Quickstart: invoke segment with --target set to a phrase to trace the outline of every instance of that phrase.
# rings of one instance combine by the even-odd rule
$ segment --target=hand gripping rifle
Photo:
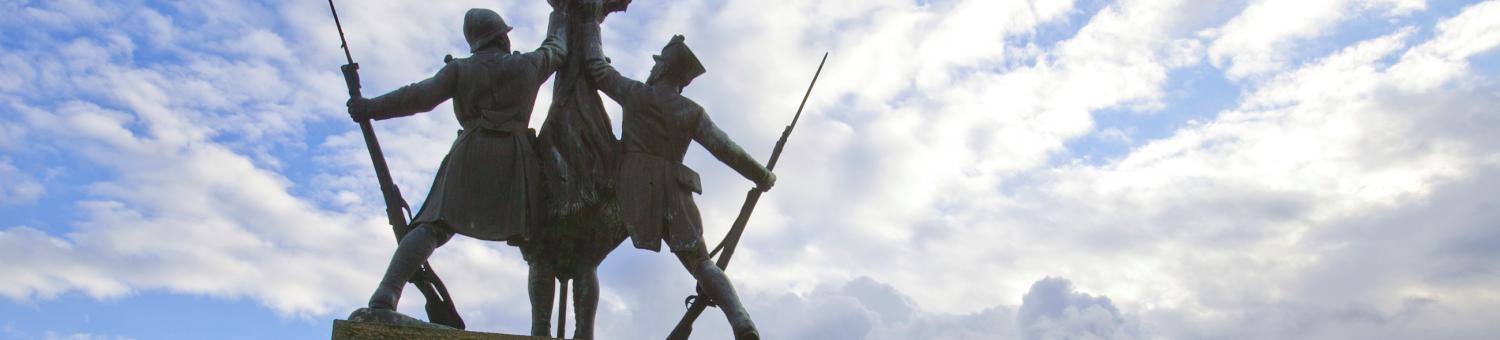
[[[398,187],[394,184],[370,120],[366,119],[358,122],[368,149],[384,199],[388,220],[393,229],[398,242],[411,228],[408,224],[409,206],[403,198]],[[416,286],[426,299],[425,309],[431,322],[461,329],[465,329],[465,324],[459,316],[447,289],[428,263],[424,262],[409,281]],[[341,67],[350,98],[362,98],[358,73],[358,64],[353,61],[332,0],[328,0],[348,63]]]
[[[749,191],[740,211],[729,232],[714,250],[710,253],[710,257],[717,255],[716,265],[721,269],[726,269],[742,236],[751,214],[756,206],[763,191],[754,188]],[[688,310],[666,339],[673,340],[686,340],[692,332],[692,325],[705,309],[714,303],[709,298],[695,295],[689,297],[684,301],[688,306]],[[774,170],[789,137],[797,123],[812,89],[816,83],[828,55],[826,52],[799,106],[792,122],[786,126],[780,138],[773,149],[773,153],[767,165],[767,170]]]

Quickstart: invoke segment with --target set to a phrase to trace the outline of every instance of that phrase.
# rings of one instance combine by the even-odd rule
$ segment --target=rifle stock
[[[690,302],[686,313],[668,336],[668,340],[686,340],[691,333],[693,322],[709,307],[711,300],[706,297],[694,296],[689,298]],[[736,228],[732,227],[730,232],[710,256],[722,252],[715,264],[722,270],[726,270],[734,251],[734,247],[724,247],[725,244],[737,244],[743,233],[744,227]],[[750,213],[754,208],[763,192],[752,188],[747,195],[739,216],[737,216],[734,226],[744,226],[748,221]]]
[[[375,170],[385,204],[388,221],[398,242],[410,229],[407,219],[410,209],[392,178],[370,120],[366,119],[358,122]],[[446,287],[428,263],[424,262],[409,281],[416,286],[426,299],[425,309],[431,322],[461,329],[465,329],[465,324],[459,316]],[[340,67],[344,77],[350,98],[362,98],[360,81],[358,74],[358,64],[353,61],[332,0],[328,0],[348,63]]]

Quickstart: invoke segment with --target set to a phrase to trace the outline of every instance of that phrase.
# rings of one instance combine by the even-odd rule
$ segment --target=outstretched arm
[[[451,64],[447,64],[432,77],[418,82],[407,85],[383,95],[372,98],[363,103],[355,104],[359,99],[351,99],[351,112],[356,105],[363,105],[366,115],[370,118],[380,120],[411,115],[420,112],[430,111],[443,102],[451,98],[455,89],[458,70]]]
[[[716,158],[733,169],[747,179],[754,181],[761,190],[767,190],[775,183],[775,175],[746,152],[713,123],[709,116],[698,108],[698,124],[693,138]]]

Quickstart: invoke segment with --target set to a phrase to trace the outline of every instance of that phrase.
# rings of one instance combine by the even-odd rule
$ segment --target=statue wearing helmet
[[[512,53],[508,33],[512,29],[496,12],[486,9],[471,9],[465,14],[463,32],[473,55],[446,63],[434,76],[373,98],[353,98],[348,103],[350,115],[357,121],[368,119],[382,120],[430,111],[443,102],[452,99],[455,115],[462,129],[441,164],[425,201],[411,222],[413,229],[402,238],[381,281],[360,318],[394,323],[405,317],[394,311],[406,282],[435,249],[447,242],[455,233],[489,241],[506,241],[514,245],[525,243],[542,224],[545,213],[542,200],[542,167],[534,147],[536,136],[528,126],[539,87],[562,65],[566,52],[563,11],[554,8],[549,20],[548,35],[539,48],[527,53]]]

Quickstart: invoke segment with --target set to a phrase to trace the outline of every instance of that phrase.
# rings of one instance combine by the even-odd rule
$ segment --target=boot
[[[377,323],[389,325],[435,329],[450,330],[457,330],[446,325],[430,323],[408,316],[402,314],[393,310],[370,308],[361,308],[350,314],[347,321],[371,323]]]
[[[404,287],[410,278],[440,244],[425,224],[410,231],[402,238],[380,283],[370,299],[368,305],[371,309],[395,310]]]
[[[736,340],[743,340],[747,339],[758,340],[759,334],[751,318],[741,302],[731,283],[722,270],[705,258],[695,268],[695,275],[699,285],[711,300],[715,302],[724,313],[734,332]]]

